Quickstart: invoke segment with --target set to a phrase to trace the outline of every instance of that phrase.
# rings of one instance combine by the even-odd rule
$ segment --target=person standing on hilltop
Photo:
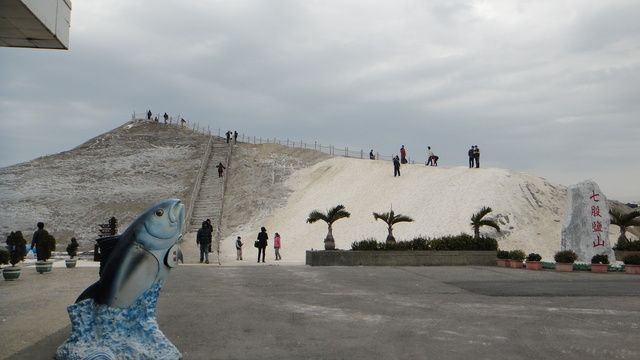
[[[406,146],[402,145],[400,150],[401,158],[401,162],[402,164],[406,164],[407,163],[406,156],[406,152],[405,147]]]
[[[234,143],[237,143],[238,133],[237,131],[234,131],[233,135],[234,139]]]
[[[169,118],[168,114],[165,112],[163,116],[165,124],[166,124]]]
[[[375,160],[375,156],[372,148],[369,154],[369,156],[371,160]]]
[[[264,264],[265,260],[265,252],[268,245],[268,235],[266,231],[267,231],[265,227],[261,227],[261,232],[258,234],[257,239],[258,245],[257,243],[258,253],[258,264],[260,261],[260,257],[262,254],[262,261]]]
[[[399,176],[400,176],[400,166],[401,166],[399,157],[397,155],[393,158],[394,172],[394,177]]]
[[[426,164],[424,165],[429,166],[433,166],[434,164],[434,153],[431,148],[432,147],[428,146],[428,160]]]
[[[473,168],[474,166],[474,148],[473,144],[469,150],[468,149],[468,154],[469,168]]]
[[[151,120],[152,114],[151,110],[148,110],[147,115],[147,119],[150,120]]]
[[[35,251],[37,255],[37,261],[46,261],[45,257],[45,251],[40,248],[44,244],[45,238],[50,235],[44,228],[44,222],[37,222],[37,230],[34,232],[31,245],[31,249],[36,249]]]
[[[475,168],[479,168],[480,155],[480,151],[477,145],[475,145],[474,148],[473,156],[475,163]]]

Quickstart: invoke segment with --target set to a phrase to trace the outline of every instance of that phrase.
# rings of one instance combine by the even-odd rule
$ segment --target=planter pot
[[[556,271],[565,272],[569,272],[573,271],[573,263],[556,263]]]
[[[509,260],[507,259],[497,259],[497,266],[500,267],[509,267]]]
[[[640,274],[640,265],[625,264],[625,272],[629,274]]]
[[[521,269],[523,266],[523,261],[521,260],[509,260],[509,264],[511,268]]]
[[[540,261],[526,261],[525,265],[527,270],[542,270],[542,262]]]
[[[37,261],[35,266],[36,272],[42,273],[51,271],[53,262],[51,261]]]
[[[66,259],[65,262],[66,267],[69,268],[75,268],[77,263],[77,259]]]
[[[592,274],[593,273],[607,273],[609,264],[592,264],[590,266]]]
[[[21,271],[21,267],[15,267],[11,266],[13,267],[7,267],[3,268],[3,275],[4,279],[9,281],[18,279],[20,275]]]

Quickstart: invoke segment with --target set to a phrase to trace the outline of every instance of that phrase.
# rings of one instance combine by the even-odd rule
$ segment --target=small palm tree
[[[620,227],[620,234],[618,238],[617,245],[619,246],[630,242],[626,236],[626,231],[628,227],[633,226],[640,226],[640,219],[636,219],[640,216],[640,211],[633,211],[626,214],[615,210],[610,210],[609,213],[611,217],[611,224],[616,225]]]
[[[326,214],[315,210],[310,213],[308,218],[305,222],[312,224],[319,220],[325,221],[328,225],[328,233],[324,241],[325,246],[325,250],[335,250],[335,242],[332,233],[332,224],[339,219],[346,218],[350,217],[350,213],[346,211],[344,205],[338,205],[330,209],[328,209]]]
[[[385,222],[388,226],[388,235],[386,239],[386,243],[396,243],[395,237],[394,237],[392,232],[393,230],[393,225],[402,222],[410,222],[415,221],[411,217],[402,215],[401,214],[395,215],[393,209],[392,211],[380,214],[374,212],[373,215],[376,220],[381,220]]]
[[[500,233],[500,228],[498,224],[493,220],[483,220],[483,217],[492,212],[492,208],[484,206],[478,213],[473,214],[470,225],[474,228],[474,237],[479,239],[480,235],[480,228],[483,226],[488,226],[494,228]]]

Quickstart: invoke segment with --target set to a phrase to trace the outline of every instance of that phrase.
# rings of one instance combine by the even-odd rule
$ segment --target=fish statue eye
[[[161,217],[164,215],[164,211],[161,209],[157,209],[155,213],[156,216]]]

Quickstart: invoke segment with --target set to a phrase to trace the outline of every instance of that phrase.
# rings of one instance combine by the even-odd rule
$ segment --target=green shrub
[[[352,250],[361,251],[396,251],[419,250],[430,250],[430,240],[425,238],[420,237],[409,241],[398,241],[395,243],[383,242],[379,242],[372,238],[354,242],[350,245]]]
[[[431,247],[435,250],[445,251],[462,250],[472,251],[476,250],[493,251],[498,250],[498,241],[492,238],[483,236],[475,239],[473,236],[466,234],[461,234],[456,236],[446,236],[441,238],[435,239],[431,241]]]
[[[627,255],[622,259],[625,265],[640,265],[640,254],[631,254]]]
[[[521,261],[525,259],[526,255],[524,251],[522,250],[513,250],[509,252],[509,259],[512,260],[519,260]]]
[[[56,240],[54,236],[50,234],[48,234],[37,246],[37,250],[38,252],[43,251],[42,255],[45,260],[47,260],[51,258],[52,254],[56,247]]]
[[[366,239],[361,241],[353,242],[351,245],[352,250],[358,250],[362,251],[367,250],[393,250],[397,251],[420,250],[437,250],[442,251],[465,250],[469,251],[474,250],[494,251],[498,249],[498,245],[497,240],[489,237],[485,237],[475,238],[467,234],[462,234],[455,236],[447,236],[433,240],[426,238],[420,237],[407,241],[399,241],[395,243],[378,242],[374,239]]]
[[[9,263],[10,261],[10,254],[8,250],[4,248],[0,248],[0,265],[4,265]]]
[[[17,231],[15,232],[11,232],[9,236],[7,236],[6,242],[10,255],[10,263],[14,266],[20,262],[23,261],[27,254],[26,249],[26,241],[23,236],[21,231]]]
[[[640,240],[637,240],[633,241],[623,242],[622,244],[618,244],[614,249],[614,250],[623,251],[640,251]]]
[[[527,255],[526,260],[527,261],[541,261],[542,257],[539,254],[535,253],[531,253]]]
[[[75,237],[72,237],[70,241],[71,241],[69,245],[66,248],[66,250],[71,259],[73,259],[77,254],[77,250],[79,245]]]
[[[574,263],[577,259],[577,254],[571,250],[563,250],[555,253],[554,258],[557,264],[558,263]]]
[[[497,258],[500,259],[509,259],[509,251],[503,250],[499,250],[497,254]]]
[[[591,259],[591,264],[609,264],[609,262],[608,255],[602,254],[597,254],[599,255],[594,255]]]

